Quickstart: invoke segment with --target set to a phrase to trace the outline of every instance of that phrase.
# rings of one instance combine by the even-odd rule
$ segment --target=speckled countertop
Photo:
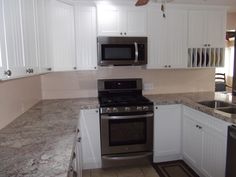
[[[18,118],[6,127],[0,131],[0,177],[66,177],[69,168],[69,164],[72,152],[75,135],[75,131],[79,115],[80,109],[98,108],[98,103],[97,98],[91,98],[89,99],[56,100],[47,101],[43,101],[39,103]]]
[[[80,109],[89,109],[96,108],[99,106],[97,98],[87,98],[83,99],[50,100],[42,101],[18,118],[6,127],[0,131],[0,177],[66,177],[72,152],[76,126],[79,116]],[[164,94],[146,96],[156,104],[162,105],[165,104],[173,104],[180,103],[228,122],[236,123],[236,116],[225,113],[215,111],[214,109],[208,108],[197,103],[198,101],[209,100],[219,100],[236,103],[236,98],[228,94],[216,94],[213,92],[203,92],[199,93]]]

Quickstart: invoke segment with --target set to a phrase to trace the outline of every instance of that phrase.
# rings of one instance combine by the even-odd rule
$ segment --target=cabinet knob
[[[204,43],[204,47],[207,47],[209,45],[205,44]]]
[[[78,68],[76,67],[72,68],[75,70]]]
[[[157,110],[158,108],[156,105],[155,109]]]
[[[120,34],[121,35],[123,35],[122,31]]]
[[[210,47],[212,45],[209,44],[206,46]]]
[[[77,129],[76,132],[79,133],[80,131],[81,130]]]
[[[9,76],[13,75],[12,74],[11,70],[8,70],[4,72],[5,75]]]
[[[171,65],[170,65],[167,67],[171,68]]]
[[[127,35],[126,31],[124,34],[125,35]]]
[[[32,67],[30,71],[32,73],[34,73],[34,69]]]
[[[167,65],[166,65],[163,67],[167,68]]]
[[[96,113],[98,113],[98,110],[96,110]]]
[[[82,138],[80,137],[76,140],[79,142],[81,142]]]
[[[97,69],[97,67],[94,67],[94,69]]]
[[[30,73],[30,68],[28,68],[27,70],[26,68],[26,73]]]
[[[51,68],[47,68],[48,71],[51,71],[53,69]]]

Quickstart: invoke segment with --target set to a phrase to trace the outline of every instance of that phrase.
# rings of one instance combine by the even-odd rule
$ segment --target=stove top
[[[143,96],[141,95],[132,95],[134,96],[128,95],[119,95],[121,96],[115,95],[117,96],[104,96],[99,98],[100,105],[101,107],[118,106],[131,106],[148,105],[152,105],[153,103],[149,100]]]

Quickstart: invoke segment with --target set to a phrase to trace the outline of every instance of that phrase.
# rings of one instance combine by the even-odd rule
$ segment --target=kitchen
[[[43,39],[47,38],[42,31],[48,30],[41,24],[40,43],[43,46],[41,50],[45,50],[52,49],[49,51],[40,51],[43,59],[48,58],[42,55],[48,52],[49,63],[45,62],[45,70],[54,70],[50,73],[47,73],[40,75],[29,73],[29,77],[19,74],[23,78],[17,78],[18,76],[13,76],[8,78],[4,78],[5,81],[0,82],[1,97],[0,118],[0,128],[4,128],[10,123],[17,118],[19,116],[41,100],[59,99],[78,98],[84,98],[85,100],[81,99],[81,103],[74,103],[68,100],[67,104],[71,105],[73,110],[75,106],[90,107],[96,109],[98,104],[96,99],[86,104],[86,97],[98,97],[97,84],[97,79],[104,79],[127,78],[143,78],[143,94],[145,95],[178,93],[201,92],[214,92],[214,76],[215,72],[214,68],[208,67],[188,69],[186,64],[185,69],[174,68],[172,69],[168,69],[162,68],[157,64],[152,61],[148,62],[150,69],[147,69],[142,66],[117,66],[101,67],[97,66],[97,57],[96,57],[97,53],[93,51],[95,47],[89,47],[96,45],[97,31],[93,35],[85,36],[78,34],[76,36],[83,39],[82,41],[73,41],[72,43],[76,42],[81,48],[85,47],[85,53],[86,57],[94,59],[94,55],[96,59],[92,63],[88,63],[79,60],[77,65],[76,71],[73,71],[75,66],[73,50],[78,55],[83,55],[78,48],[75,49],[68,39],[74,39],[75,37],[71,36],[61,35],[61,33],[72,29],[63,29],[59,30],[61,27],[57,20],[65,21],[67,25],[74,25],[72,22],[67,20],[68,17],[71,20],[71,10],[63,18],[56,16],[52,16],[55,18],[53,22],[48,24],[52,25],[52,31],[57,31],[58,33],[52,34],[49,30],[50,38],[49,42],[44,45],[45,41]],[[14,62],[4,65],[5,61],[4,45],[5,35],[1,33],[1,56],[2,54],[0,71],[5,71],[8,66],[12,67],[14,70]],[[45,101],[44,105],[51,104],[56,109],[55,112],[63,114],[63,109],[65,112],[71,110],[61,103],[58,103],[58,108],[57,109],[57,103],[52,103]],[[159,20],[163,19],[161,10],[160,9],[160,3],[153,2],[153,9],[158,11],[155,18]],[[74,9],[70,6],[71,2],[61,2],[51,2],[57,4],[52,7]],[[167,44],[165,44],[165,35],[161,35],[157,36],[162,38],[156,41],[163,43],[163,47],[157,47],[159,51],[165,50]],[[95,16],[91,22],[89,25],[96,25],[96,21],[92,21],[96,20],[95,5],[90,12],[89,15]],[[1,9],[8,3],[13,7],[14,3],[19,1],[1,1]],[[22,55],[21,46],[13,49],[15,55]],[[68,126],[70,127],[76,124],[76,118],[75,113],[71,113],[74,118]],[[68,142],[63,142],[65,147],[68,145],[67,151],[71,151],[73,144],[69,145],[69,136],[68,138]],[[11,12],[8,8],[8,15],[14,20],[19,20],[10,13]],[[207,100],[214,99],[214,98],[211,94],[203,99]],[[45,106],[45,113],[52,115],[53,110],[47,110]],[[83,42],[83,40],[96,41],[91,44]],[[11,146],[14,147],[14,138],[10,134],[9,139],[13,138]],[[228,5],[235,7],[234,2],[229,1]],[[16,71],[25,71],[29,66],[22,68]],[[50,126],[44,125],[42,120],[41,126],[50,129]],[[58,131],[62,129],[63,126],[58,123]],[[81,28],[82,34],[85,33],[87,28]],[[155,103],[159,100],[163,100],[163,104],[168,97],[164,99],[160,97]],[[168,13],[168,7],[173,3],[167,3],[166,10]],[[229,25],[235,24],[234,19],[236,19],[231,17],[232,21]],[[134,8],[135,1],[128,4]],[[31,56],[26,51],[23,52],[25,56]],[[84,21],[81,26],[79,21],[77,24],[79,27],[85,25]],[[200,2],[204,5],[212,1]],[[20,13],[16,6],[16,8],[13,12]],[[24,41],[28,46],[33,47],[33,45]],[[16,62],[18,67],[21,64],[25,62]],[[229,96],[226,95],[226,100],[231,101]],[[20,38],[15,38],[20,43],[22,42]],[[67,50],[64,54],[62,48],[66,48]],[[149,46],[149,50],[154,45],[159,45],[155,43],[155,44]],[[68,61],[64,61],[63,58],[68,58]],[[167,55],[164,51],[161,55]],[[43,6],[42,1],[38,2]],[[11,42],[8,47],[11,49]],[[4,147],[4,142],[0,145]],[[145,8],[148,6],[143,6],[141,8]],[[81,9],[82,12],[87,9]],[[154,33],[150,31],[149,35]],[[24,2],[31,3],[28,1],[22,1]],[[187,7],[179,7],[183,9]],[[187,35],[187,31],[183,31]],[[186,59],[188,53],[186,51]],[[34,65],[34,63],[30,62],[30,64]],[[154,66],[159,69],[152,68]],[[26,121],[25,125],[29,125]],[[41,15],[46,13],[41,12]],[[13,75],[16,72],[12,71]],[[23,141],[21,146],[24,146]],[[172,100],[176,101],[174,97]],[[160,23],[164,23],[161,20]],[[51,47],[47,47],[48,44]],[[13,58],[16,56],[10,56]],[[35,136],[37,138],[37,132]],[[79,9],[83,7],[78,7]],[[3,18],[1,14],[1,19]]]

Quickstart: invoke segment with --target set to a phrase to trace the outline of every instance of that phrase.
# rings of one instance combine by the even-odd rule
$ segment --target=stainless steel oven
[[[147,37],[99,37],[97,38],[98,50],[98,65],[102,66],[113,65],[143,65],[147,64]]]
[[[102,144],[102,155],[118,153],[139,152],[152,151],[153,145],[153,113],[146,112],[148,113],[135,113],[129,114],[125,113],[115,114],[108,115],[110,114],[101,115],[101,124],[102,130],[101,128]]]

